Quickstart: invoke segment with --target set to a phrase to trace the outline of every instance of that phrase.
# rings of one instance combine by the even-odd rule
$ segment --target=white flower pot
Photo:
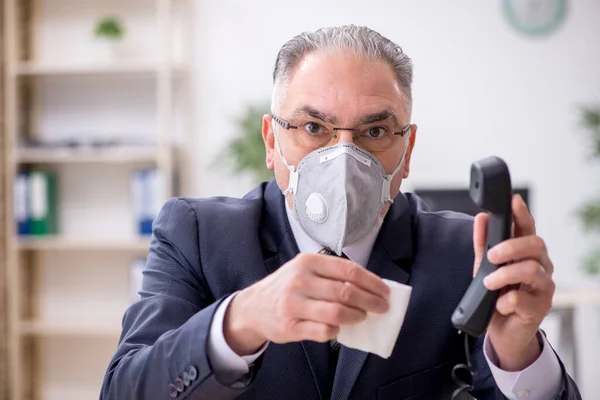
[[[113,63],[118,61],[119,55],[119,49],[120,41],[103,38],[97,38],[94,43],[93,56],[94,60],[100,63]]]

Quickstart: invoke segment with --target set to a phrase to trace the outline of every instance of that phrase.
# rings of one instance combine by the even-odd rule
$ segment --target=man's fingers
[[[512,208],[514,227],[514,236],[519,237],[531,235],[535,235],[536,232],[534,220],[529,211],[524,201],[520,195],[513,195],[511,206]]]
[[[335,326],[355,324],[362,321],[366,318],[366,312],[362,310],[344,305],[339,303],[330,302],[305,298],[290,296],[282,304],[282,313],[284,318],[295,318],[303,320],[308,320],[327,324]]]
[[[294,336],[297,341],[306,340],[311,340],[319,342],[326,342],[336,336],[339,332],[339,327],[322,323],[306,320],[301,320],[296,322],[292,329],[294,333]]]
[[[488,251],[488,259],[493,263],[498,265],[516,261],[529,259],[538,261],[544,267],[548,273],[552,274],[554,269],[553,265],[548,255],[545,243],[539,236],[530,235],[530,236],[521,237],[507,240],[495,246]]]
[[[343,258],[319,254],[314,255],[309,255],[307,262],[316,275],[342,282],[348,282],[362,289],[387,299],[389,296],[390,290],[380,277],[370,271],[351,261]]]
[[[515,312],[517,304],[517,298],[518,290],[510,290],[501,294],[498,298],[496,304],[496,308],[499,313],[505,316],[507,316]]]
[[[478,270],[482,260],[485,250],[487,229],[487,225],[488,215],[485,213],[480,213],[476,215],[474,222],[473,237],[473,241],[475,258],[473,276],[475,276]]]
[[[501,295],[497,300],[496,307],[499,313],[506,316],[515,313],[519,314],[526,322],[535,322],[544,317],[540,317],[544,312],[543,308],[540,305],[539,299],[533,294],[515,289],[513,289]]]
[[[517,314],[526,324],[539,324],[548,313],[551,306],[542,298],[531,293],[517,289],[508,291],[499,297],[496,304],[496,308],[499,313],[505,316],[509,316],[511,314]]]
[[[508,265],[499,268],[494,272],[488,275],[484,280],[484,284],[488,290],[498,290],[509,285],[525,284],[534,290],[546,290],[551,287],[552,281],[550,277],[543,268],[537,261],[529,260]]]
[[[303,286],[298,288],[303,294],[312,299],[340,303],[358,309],[379,313],[383,313],[387,311],[389,307],[388,301],[381,297],[352,284],[348,284],[325,278],[314,276],[313,279],[309,279],[299,284]]]

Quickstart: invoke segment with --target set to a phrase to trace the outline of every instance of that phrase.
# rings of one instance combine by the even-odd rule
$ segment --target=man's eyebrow
[[[309,105],[303,105],[295,110],[292,114],[294,118],[302,118],[308,116],[333,125],[337,125],[338,121],[337,117],[325,114],[326,113],[320,111]],[[399,124],[396,114],[393,110],[385,110],[374,113],[361,117],[356,125],[358,126],[371,124],[374,123],[389,120],[395,125]]]
[[[292,114],[294,118],[300,118],[308,116],[322,121],[333,125],[337,124],[337,118],[334,116],[330,116],[308,105],[303,105],[295,110]]]
[[[365,116],[360,119],[357,125],[365,125],[383,121],[388,120],[392,121],[393,124],[398,125],[398,120],[395,113],[390,110],[386,110],[371,114]]]

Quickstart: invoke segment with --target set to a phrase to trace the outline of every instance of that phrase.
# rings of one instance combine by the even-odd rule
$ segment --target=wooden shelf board
[[[21,321],[19,324],[19,331],[22,335],[31,336],[78,336],[101,337],[118,338],[121,332],[121,328],[119,324],[114,322],[103,322],[59,321]]]
[[[50,237],[20,237],[18,240],[18,246],[20,250],[97,250],[116,251],[120,250],[127,251],[139,251],[141,252],[149,250],[150,241],[149,237],[118,239],[81,239],[74,237],[48,236]]]
[[[569,308],[587,305],[600,306],[600,289],[593,288],[577,289],[562,289],[558,288],[555,292],[553,299],[553,307],[558,308]]]
[[[64,65],[58,64],[47,64],[32,62],[23,62],[18,65],[17,70],[17,75],[42,76],[60,75],[64,76],[73,75],[116,75],[155,74],[159,72],[160,68],[159,64],[138,62],[106,64],[99,63],[97,64]],[[178,74],[184,71],[183,66],[171,66],[173,73]]]
[[[112,163],[110,164],[121,163],[156,162],[158,158],[158,152],[155,147],[147,146],[126,146],[102,149],[86,148],[77,149],[61,148],[20,148],[17,152],[17,161],[20,163]]]

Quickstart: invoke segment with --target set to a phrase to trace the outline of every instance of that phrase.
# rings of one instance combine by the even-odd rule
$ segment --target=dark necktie
[[[333,381],[335,376],[339,355],[341,344],[340,346],[339,342],[334,338],[330,340],[331,357],[330,368],[331,383],[333,386]],[[328,248],[324,248],[318,252],[321,254],[332,255],[338,256],[335,252]],[[346,255],[342,253],[341,257],[348,259]]]

